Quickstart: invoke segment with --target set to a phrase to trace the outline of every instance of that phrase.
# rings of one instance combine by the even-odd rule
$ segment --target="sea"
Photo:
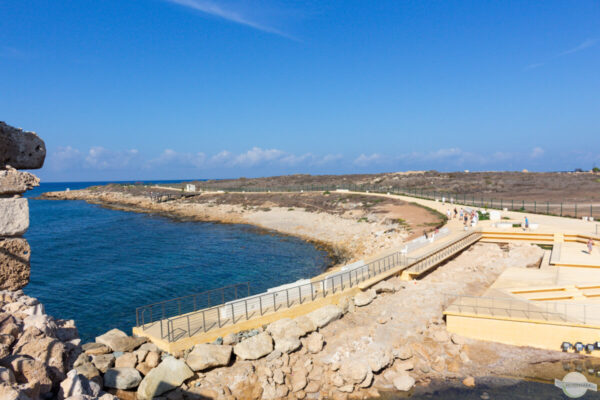
[[[115,327],[130,334],[135,322],[135,307],[248,281],[251,294],[262,292],[269,288],[319,274],[328,268],[332,261],[326,251],[303,240],[246,225],[182,221],[159,215],[114,210],[80,201],[64,201],[35,199],[41,194],[48,191],[75,190],[109,182],[72,182],[68,183],[44,183],[28,193],[30,212],[30,226],[25,236],[31,245],[31,282],[24,288],[25,293],[40,300],[45,305],[46,313],[60,319],[74,319],[83,343],[93,341],[95,337]]]

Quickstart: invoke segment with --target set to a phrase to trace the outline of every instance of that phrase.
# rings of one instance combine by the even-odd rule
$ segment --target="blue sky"
[[[274,175],[290,173],[352,173],[426,169],[451,170],[566,170],[600,165],[600,1],[408,1],[152,0],[0,1],[0,120],[39,133],[49,148],[45,167],[37,173],[46,181],[85,180],[172,179]]]

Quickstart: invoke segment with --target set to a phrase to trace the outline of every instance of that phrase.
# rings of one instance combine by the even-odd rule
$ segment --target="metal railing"
[[[405,267],[418,273],[444,260],[453,254],[462,250],[479,239],[482,234],[478,231],[468,231],[449,243],[445,243],[417,258],[408,258],[405,253],[398,251],[365,264],[357,263],[351,269],[333,273],[320,280],[288,286],[280,290],[274,290],[251,296],[248,289],[248,297],[231,299],[226,301],[224,297],[218,304],[201,309],[197,308],[195,302],[193,310],[182,310],[167,317],[163,311],[158,318],[153,310],[162,308],[165,303],[175,304],[192,297],[217,292],[227,288],[219,289],[138,308],[136,314],[139,328],[145,329],[160,329],[161,338],[171,342],[215,329],[275,312],[329,296],[350,288],[397,267]],[[145,318],[149,314],[150,322]],[[160,328],[156,328],[156,324],[160,324]]]
[[[415,259],[409,259],[409,265],[411,265],[408,269],[409,273],[420,274],[449,257],[461,251],[480,239],[482,235],[480,230],[466,232],[453,241],[439,245],[425,254]]]
[[[269,292],[230,301],[211,307],[170,317],[159,321],[161,338],[171,342],[222,327],[229,324],[234,324],[242,320],[248,320],[270,312],[274,312],[338,293],[398,266],[405,266],[407,262],[407,256],[399,252],[391,254],[355,268],[341,273],[337,273],[320,280],[287,288],[282,290]],[[151,329],[153,324],[137,323],[144,329]],[[144,310],[151,306],[146,306],[139,309]]]
[[[572,303],[567,301],[561,302],[526,300],[511,298],[500,298],[445,294],[445,304],[451,303],[446,307],[446,312],[454,312],[513,319],[526,319],[565,323],[593,325],[600,325],[600,304],[590,304]]]
[[[136,326],[146,329],[160,323],[161,338],[166,337],[166,325],[163,325],[168,318],[184,314],[191,313],[233,300],[250,295],[250,286],[249,282],[245,282],[206,291],[151,304],[136,308]]]

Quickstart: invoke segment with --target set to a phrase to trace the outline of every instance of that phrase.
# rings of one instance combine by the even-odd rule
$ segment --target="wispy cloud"
[[[574,47],[560,53],[549,59],[548,61],[544,62],[533,63],[525,67],[523,71],[532,70],[541,67],[545,65],[549,62],[553,60],[585,50],[594,46],[599,42],[599,39],[587,39],[575,47]]]
[[[593,46],[598,42],[598,39],[588,39],[583,42],[577,46],[563,52],[558,55],[559,57],[575,53],[584,50]]]
[[[186,7],[190,8],[215,17],[235,23],[243,25],[268,33],[273,34],[297,41],[298,39],[280,30],[257,21],[240,10],[236,10],[224,6],[222,2],[219,3],[208,0],[166,0],[166,1]]]

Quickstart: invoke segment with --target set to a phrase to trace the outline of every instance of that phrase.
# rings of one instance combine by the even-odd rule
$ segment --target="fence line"
[[[350,269],[333,273],[320,280],[296,285],[286,285],[282,290],[275,290],[271,289],[267,292],[229,301],[224,301],[204,309],[199,309],[158,320],[161,338],[171,342],[215,329],[244,320],[248,320],[270,312],[274,312],[338,293],[397,267],[415,265],[425,259],[434,257],[435,259],[426,265],[429,266],[448,256],[453,251],[457,251],[467,246],[478,239],[481,234],[477,231],[468,231],[450,244],[446,243],[440,246],[435,250],[417,258],[408,258],[404,252],[400,251],[377,259],[366,264],[362,263],[351,264]],[[146,322],[144,314],[164,302],[138,308],[137,318],[138,324],[143,329],[154,327],[154,321]],[[440,250],[444,251],[444,257],[435,256]],[[181,299],[170,300],[171,304]]]
[[[454,204],[475,207],[515,211],[576,218],[585,217],[600,218],[600,204],[561,202],[497,198],[488,198],[471,194],[419,189],[415,188],[406,188],[387,186],[345,184],[343,185],[297,185],[287,186],[243,187],[219,188],[201,187],[200,190],[209,191],[238,192],[307,192],[344,190],[369,193],[384,193],[395,194],[424,199],[441,201],[445,199],[450,206]]]
[[[538,301],[538,302],[509,298],[480,297],[476,296],[464,295],[444,294],[445,304],[452,303],[446,308],[446,312],[470,313],[470,314],[500,317],[533,319],[569,323],[577,323],[589,325],[600,325],[600,304],[588,304],[561,302]]]

